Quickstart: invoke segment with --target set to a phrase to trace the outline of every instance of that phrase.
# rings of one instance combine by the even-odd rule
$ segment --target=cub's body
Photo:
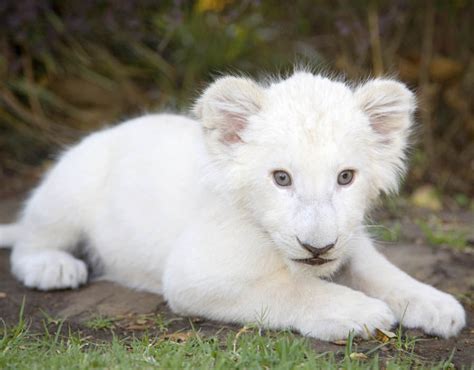
[[[183,117],[171,115],[149,115],[89,136],[78,145],[65,153],[58,165],[52,169],[38,189],[34,192],[27,205],[22,222],[22,227],[27,233],[19,244],[17,251],[21,250],[23,244],[29,244],[29,233],[37,248],[53,248],[49,235],[53,235],[58,250],[65,244],[73,251],[80,239],[94,268],[106,278],[134,287],[161,293],[163,272],[168,255],[178,236],[198,218],[199,204],[206,204],[205,198],[209,198],[202,181],[207,159],[200,126],[196,121]],[[44,246],[40,245],[38,234],[45,234]],[[37,286],[48,290],[54,282],[45,281],[45,286]]]
[[[240,323],[259,320],[270,328],[291,328],[318,338],[331,339],[345,337],[351,329],[361,336],[376,328],[387,329],[403,318],[403,324],[447,337],[455,334],[465,325],[464,310],[454,298],[413,279],[388,262],[374,247],[363,226],[364,215],[380,192],[395,191],[405,167],[405,154],[414,106],[413,96],[402,84],[387,80],[375,80],[354,89],[342,83],[306,73],[297,73],[289,79],[262,86],[248,79],[229,77],[218,80],[200,98],[194,110],[197,120],[175,115],[149,115],[91,135],[65,153],[33,193],[18,223],[0,227],[0,244],[13,244],[12,271],[27,286],[40,289],[76,288],[88,279],[87,265],[77,255],[85,256],[94,275],[133,287],[163,294],[175,312]]]

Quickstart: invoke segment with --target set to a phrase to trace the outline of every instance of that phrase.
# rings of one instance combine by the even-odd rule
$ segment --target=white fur
[[[381,192],[395,191],[405,168],[405,151],[415,105],[412,93],[398,82],[378,79],[353,89],[343,83],[301,72],[287,79],[262,86],[248,79],[233,77],[220,78],[206,90],[195,106],[196,120],[174,115],[149,115],[92,135],[65,153],[30,198],[15,230],[15,243],[11,260],[13,273],[28,286],[40,289],[74,288],[86,281],[85,264],[72,255],[79,242],[87,244],[87,255],[101,267],[103,277],[135,288],[164,294],[172,309],[177,313],[239,323],[261,320],[269,328],[293,328],[304,334],[323,339],[343,338],[353,329],[359,336],[378,328],[387,329],[403,318],[403,324],[446,337],[456,334],[465,325],[464,311],[454,298],[407,276],[378,253],[363,229],[364,214]],[[293,260],[312,257],[296,239],[316,247],[338,242],[324,257],[334,260],[320,266],[310,266]],[[277,187],[272,178],[273,170],[287,170],[294,181],[290,187]],[[355,179],[349,186],[337,185],[337,175],[344,169],[356,170]],[[0,236],[6,244],[13,239],[13,228],[0,230]],[[340,284],[326,280],[340,270]]]

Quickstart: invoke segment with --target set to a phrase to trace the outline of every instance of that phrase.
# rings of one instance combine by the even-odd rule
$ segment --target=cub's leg
[[[92,137],[66,153],[51,171],[29,199],[18,224],[17,239],[14,244],[11,259],[12,271],[14,275],[28,287],[44,290],[54,289],[75,288],[87,281],[87,269],[84,262],[74,257],[72,253],[85,232],[85,220],[94,218],[94,208],[98,203],[97,199],[101,196],[99,184],[101,177],[100,166],[105,161],[94,149],[96,139]]]
[[[164,294],[173,311],[185,315],[196,315],[210,319],[237,323],[262,322],[267,328],[284,329],[294,329],[305,335],[325,340],[345,338],[352,329],[358,335],[364,336],[376,328],[389,329],[395,322],[395,317],[387,305],[380,300],[369,297],[362,293],[349,288],[309,276],[299,276],[289,271],[275,250],[268,249],[264,244],[248,232],[236,227],[230,227],[226,230],[216,227],[213,232],[203,227],[199,233],[189,235],[181,240],[179,246],[173,251],[168,260],[164,275]]]
[[[14,275],[28,287],[44,290],[70,288],[76,288],[87,281],[87,269],[84,262],[73,257],[71,253],[79,241],[80,233],[75,217],[75,210],[69,208],[68,204],[57,204],[57,198],[51,198],[47,197],[47,183],[41,186],[33,196],[25,210],[24,215],[19,224],[20,234],[13,248],[11,259],[12,271]]]
[[[404,326],[411,328],[417,327],[422,329],[426,332],[444,337],[449,337],[457,334],[465,326],[465,313],[463,308],[454,297],[438,290],[433,287],[418,281],[408,275],[389,262],[386,258],[377,251],[369,238],[364,236],[353,249],[357,252],[353,255],[342,281],[349,286],[362,291],[368,295],[382,300],[386,302]]]

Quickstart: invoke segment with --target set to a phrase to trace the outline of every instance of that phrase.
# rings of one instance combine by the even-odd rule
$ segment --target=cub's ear
[[[263,94],[262,88],[253,81],[247,78],[229,77],[225,77],[218,80],[208,87],[200,98],[196,102],[193,112],[203,125],[209,136],[223,144],[229,144],[241,142],[241,134],[248,124],[248,119],[259,111],[261,107]]]
[[[367,115],[370,125],[375,135],[375,143],[371,149],[373,154],[372,166],[374,173],[374,185],[378,191],[388,193],[397,191],[400,178],[404,175],[406,168],[406,151],[411,131],[413,116],[416,106],[414,94],[403,84],[392,80],[376,79],[357,88],[354,94],[357,102],[362,111]]]
[[[374,131],[381,136],[382,142],[389,144],[401,136],[404,137],[408,136],[412,121],[412,116],[416,106],[414,95],[404,84],[391,80],[377,79],[360,86],[355,92],[355,96],[362,111],[368,116],[370,124]]]

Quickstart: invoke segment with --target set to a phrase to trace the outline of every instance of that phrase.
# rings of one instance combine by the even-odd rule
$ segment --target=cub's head
[[[415,103],[413,94],[402,84],[393,80],[375,79],[355,88],[311,73],[298,72],[288,79],[262,86],[247,78],[227,77],[219,79],[206,90],[195,106],[195,113],[203,124],[208,148],[220,176],[220,190],[230,195],[240,207],[244,207],[257,225],[270,237],[291,266],[313,266],[316,273],[323,275],[333,272],[345,258],[351,239],[360,233],[365,212],[379,194],[396,191],[405,169],[405,154]]]

